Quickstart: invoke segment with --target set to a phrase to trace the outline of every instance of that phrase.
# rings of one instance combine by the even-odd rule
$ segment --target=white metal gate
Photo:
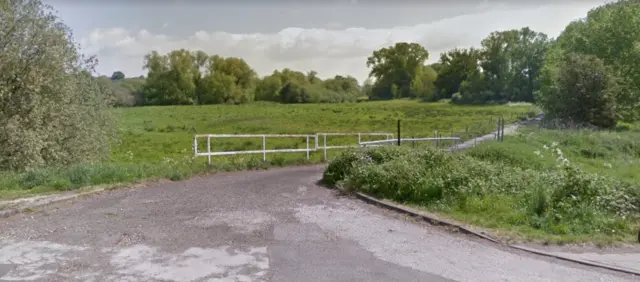
[[[393,139],[394,135],[391,133],[319,133],[315,134],[200,134],[194,136],[193,146],[195,157],[203,156],[207,156],[209,165],[211,164],[212,156],[236,155],[243,154],[262,154],[265,162],[267,153],[282,153],[305,152],[308,160],[310,157],[310,153],[318,150],[323,150],[324,154],[324,160],[327,160],[327,150],[357,147],[361,146],[362,137],[367,136],[378,136],[383,137],[387,140]],[[261,138],[262,142],[262,150],[229,151],[211,151],[212,139],[216,138]],[[306,138],[306,148],[300,149],[296,148],[278,149],[271,149],[267,150],[267,138]],[[327,136],[350,136],[357,137],[357,142],[352,145],[328,145]],[[206,137],[206,151],[200,151],[199,148],[198,140]],[[323,143],[320,145],[319,140],[322,136]],[[314,142],[313,148],[310,143],[312,138]]]

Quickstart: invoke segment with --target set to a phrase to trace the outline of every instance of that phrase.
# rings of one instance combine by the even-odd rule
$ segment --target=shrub
[[[0,105],[12,105],[0,108],[0,170],[24,170],[53,165],[65,165],[102,160],[110,153],[109,147],[114,128],[110,114],[107,110],[112,99],[91,75],[96,61],[91,58],[85,58],[79,53],[76,45],[72,42],[70,30],[56,18],[46,6],[38,0],[4,1],[2,7],[3,27],[0,31],[0,46],[4,47],[0,55]]]
[[[346,190],[360,191],[377,197],[389,199],[399,202],[421,205],[435,209],[471,213],[474,217],[485,216],[496,224],[522,225],[552,234],[588,234],[603,233],[607,234],[630,232],[632,224],[630,220],[640,214],[638,209],[640,189],[636,186],[607,177],[582,171],[571,163],[554,144],[542,150],[541,157],[552,157],[558,164],[554,170],[539,170],[534,167],[504,165],[505,162],[488,162],[469,156],[432,149],[418,151],[403,147],[381,147],[368,149],[350,150],[330,163],[324,175],[324,181],[328,184],[344,183]],[[485,159],[505,157],[493,151],[486,151]],[[522,161],[507,158],[506,163]],[[500,208],[496,209],[489,208],[492,204]],[[497,217],[496,212],[504,213]]]

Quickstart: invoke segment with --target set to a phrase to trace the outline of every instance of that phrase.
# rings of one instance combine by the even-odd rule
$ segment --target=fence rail
[[[388,140],[393,138],[393,134],[389,133],[318,133],[316,134],[203,134],[195,135],[193,146],[195,157],[204,156],[208,157],[208,163],[211,164],[213,156],[237,155],[242,154],[263,154],[263,161],[266,161],[266,157],[267,153],[283,153],[306,152],[306,158],[310,159],[310,153],[322,149],[324,154],[324,160],[327,160],[327,150],[332,149],[339,149],[359,147],[363,136],[383,136]],[[211,151],[211,143],[212,138],[262,138],[262,150],[227,151]],[[297,148],[277,149],[266,149],[267,138],[306,138],[306,148],[301,149]],[[327,136],[350,136],[357,137],[358,142],[352,145],[337,145],[329,146],[327,140]],[[207,138],[206,149],[204,152],[199,151],[198,139]],[[323,137],[323,143],[320,147],[319,137]],[[314,141],[314,147],[309,146],[312,138]]]
[[[400,143],[406,142],[411,143],[419,142],[434,141],[454,141],[454,146],[457,146],[461,139],[460,137],[432,137],[428,138],[401,138]],[[360,147],[374,146],[378,146],[397,143],[399,141],[396,139],[389,139],[385,140],[381,140],[364,142],[360,142]]]
[[[315,148],[310,148],[310,138],[314,138],[317,147],[317,135],[299,134],[201,134],[194,136],[194,143],[193,145],[195,157],[202,156],[207,156],[209,165],[212,161],[210,157],[214,156],[248,154],[256,154],[263,153],[263,161],[266,161],[266,153],[276,153],[280,152],[284,153],[301,152],[305,152],[308,160],[310,156],[310,152],[315,151]],[[211,138],[262,138],[262,150],[229,151],[211,151]],[[306,138],[306,149],[289,148],[287,149],[278,149],[266,150],[266,141],[267,137],[284,138]],[[207,138],[207,148],[206,152],[198,152],[198,138]]]

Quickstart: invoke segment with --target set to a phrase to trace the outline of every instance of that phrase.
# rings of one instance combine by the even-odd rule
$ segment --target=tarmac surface
[[[178,182],[159,183],[140,188],[115,190],[52,205],[34,211],[0,219],[0,281],[348,281],[581,281],[639,281],[640,278],[520,252],[411,220],[400,215],[351,198],[340,197],[334,191],[316,184],[321,177],[324,166],[307,166],[249,172],[225,173]]]

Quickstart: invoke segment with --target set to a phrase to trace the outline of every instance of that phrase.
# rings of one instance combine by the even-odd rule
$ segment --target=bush
[[[71,38],[71,32],[47,7],[38,0],[27,0],[23,1],[4,1],[2,7],[3,27],[0,31],[0,44],[3,48],[0,57],[0,105],[11,105],[0,109],[0,170],[26,170],[55,165],[66,165],[103,160],[110,152],[111,138],[115,128],[111,116],[108,111],[112,99],[92,75],[95,59],[82,57]]]
[[[324,175],[325,182],[330,185],[342,182],[347,190],[360,191],[376,197],[390,199],[398,202],[421,205],[436,210],[470,214],[476,217],[483,217],[493,224],[522,226],[558,235],[568,234],[581,235],[625,233],[632,231],[632,218],[636,218],[640,213],[638,209],[640,189],[636,186],[610,178],[585,172],[570,164],[558,148],[551,146],[544,152],[558,162],[555,170],[540,170],[483,161],[466,155],[454,154],[434,149],[416,151],[406,147],[382,147],[349,151],[330,163]],[[493,151],[486,151],[480,156],[498,159],[505,157]],[[519,163],[523,160],[507,159],[504,163],[515,162]]]

